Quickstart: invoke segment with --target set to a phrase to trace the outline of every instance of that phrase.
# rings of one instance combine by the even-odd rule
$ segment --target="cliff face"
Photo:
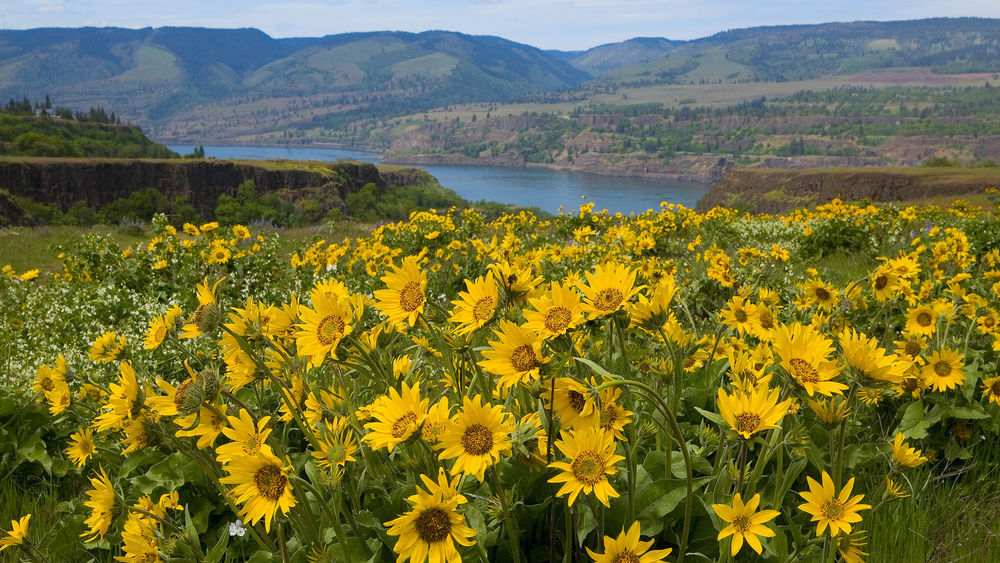
[[[27,197],[39,202],[53,204],[65,210],[78,201],[83,201],[95,210],[119,198],[127,197],[134,191],[152,187],[162,192],[169,200],[182,195],[201,213],[207,216],[213,213],[217,198],[223,194],[233,195],[240,183],[251,179],[260,191],[319,193],[340,201],[369,182],[383,188],[387,184],[400,185],[416,175],[393,172],[392,182],[387,182],[376,166],[368,163],[341,161],[328,163],[285,161],[179,160],[109,159],[105,160],[36,158],[32,159],[0,160],[0,188],[14,195]]]
[[[727,171],[721,181],[713,185],[697,207],[704,209],[719,206],[734,207],[756,213],[775,213],[829,202],[836,198],[846,201],[866,199],[877,202],[910,201],[944,196],[948,197],[982,193],[986,188],[1000,186],[1000,169],[981,168],[877,168],[870,167],[796,170],[762,169],[735,169]]]

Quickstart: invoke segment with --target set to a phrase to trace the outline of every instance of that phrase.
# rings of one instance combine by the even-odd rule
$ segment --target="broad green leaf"
[[[698,407],[693,408],[704,417],[709,420],[723,427],[727,427],[727,424],[721,415]]]
[[[616,375],[609,372],[599,365],[592,361],[585,358],[579,357],[574,357],[575,360],[586,365],[591,368],[594,372],[601,376],[606,378],[619,380],[624,379],[620,376]]]
[[[921,439],[927,436],[927,430],[931,424],[926,418],[924,412],[924,405],[921,399],[910,404],[905,410],[899,426],[896,431],[903,433],[907,438]]]
[[[229,535],[228,530],[224,530],[220,535],[218,542],[207,552],[205,562],[208,563],[217,563],[221,561],[225,554],[229,539]]]
[[[52,460],[47,451],[44,441],[36,433],[18,446],[17,455],[19,460],[27,462],[35,462],[40,463],[48,474],[52,474]]]

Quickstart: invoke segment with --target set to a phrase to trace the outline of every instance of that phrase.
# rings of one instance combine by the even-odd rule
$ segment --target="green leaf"
[[[925,438],[928,434],[927,430],[932,423],[925,417],[924,410],[924,405],[921,400],[917,400],[909,405],[904,412],[903,417],[896,431],[902,433],[909,438],[920,439]]]
[[[224,530],[220,535],[219,541],[212,547],[206,555],[205,563],[217,563],[221,561],[226,552],[226,549],[228,545],[229,537],[228,530]]]
[[[133,479],[133,487],[141,494],[150,494],[160,486],[167,491],[177,490],[187,482],[196,482],[205,477],[196,461],[179,452],[175,452],[151,467],[145,474]]]
[[[575,360],[586,365],[591,368],[594,372],[606,378],[618,380],[622,380],[622,377],[611,373],[606,370],[602,367],[594,362],[585,358],[578,357],[574,357]]]
[[[989,414],[985,412],[981,405],[974,404],[970,407],[951,407],[947,409],[948,413],[955,418],[968,419],[975,420],[989,418]]]
[[[713,422],[723,427],[727,427],[727,424],[721,415],[713,412],[702,409],[698,407],[694,407],[695,410],[708,420]]]
[[[664,517],[676,508],[685,498],[687,494],[686,480],[666,479],[659,479],[645,486],[641,486],[637,483],[634,501],[637,521],[638,519],[643,530],[648,530],[649,535],[655,535],[662,531],[664,524]],[[713,477],[694,478],[691,491],[695,491],[705,484],[711,481]]]
[[[36,433],[18,446],[17,451],[18,460],[26,462],[36,462],[41,464],[47,473],[51,475],[52,471],[52,460],[47,451],[44,441]]]

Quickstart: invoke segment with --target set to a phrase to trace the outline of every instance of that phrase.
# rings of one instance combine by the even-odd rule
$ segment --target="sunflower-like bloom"
[[[357,442],[351,429],[347,427],[345,419],[344,422],[336,425],[318,439],[321,449],[310,453],[318,467],[330,472],[337,466],[343,467],[348,462],[357,461],[353,455],[358,449]]]
[[[188,378],[176,387],[162,379],[156,378],[156,385],[166,394],[149,398],[148,407],[160,417],[183,415],[188,415],[198,410],[204,398],[204,389],[195,378]]]
[[[893,459],[901,466],[907,468],[912,468],[920,465],[929,459],[922,455],[921,451],[911,447],[904,440],[905,436],[901,433],[897,433],[894,438],[892,449]]]
[[[550,383],[545,385],[546,390],[543,396],[545,400],[558,415],[563,427],[570,429],[593,424],[591,418],[595,411],[595,404],[587,388],[573,379],[565,377],[556,378],[553,387]]]
[[[298,355],[310,358],[309,364],[317,367],[328,355],[336,359],[336,348],[344,337],[352,332],[352,321],[355,315],[349,299],[323,293],[313,293],[313,308],[302,306],[299,310],[302,323],[297,325],[298,330],[295,334]]]
[[[7,533],[0,541],[0,552],[9,547],[22,545],[28,533],[29,521],[32,515],[28,513],[19,520],[11,520],[11,528]]]
[[[744,297],[739,296],[735,296],[727,303],[727,307],[720,311],[719,316],[720,322],[735,330],[741,335],[745,334],[753,331],[754,320],[756,316],[756,306]]]
[[[450,472],[474,475],[479,481],[483,481],[486,468],[498,462],[502,454],[510,455],[512,448],[511,435],[515,429],[514,418],[499,405],[484,404],[479,394],[474,399],[464,398],[462,410],[452,418],[436,446],[441,451],[439,455],[441,459],[457,458]]]
[[[847,400],[842,396],[834,396],[826,400],[820,399],[815,400],[811,399],[807,400],[807,404],[812,411],[816,414],[820,421],[829,426],[834,426],[840,423],[850,415],[851,409],[848,405]]]
[[[284,515],[296,504],[288,477],[288,472],[292,469],[290,465],[283,465],[281,460],[272,454],[262,451],[257,456],[240,458],[225,466],[230,475],[220,478],[221,483],[235,485],[232,493],[235,499],[235,503],[243,505],[240,514],[244,521],[254,524],[264,518],[266,531],[270,532],[270,524],[279,507]]]
[[[89,499],[83,504],[91,509],[91,514],[84,522],[89,529],[80,535],[85,538],[85,542],[90,542],[99,537],[103,538],[109,527],[114,515],[113,511],[115,506],[116,496],[111,483],[105,472],[101,466],[98,477],[89,478],[93,488],[84,492]]]
[[[862,372],[874,379],[894,383],[901,382],[910,363],[902,360],[895,354],[887,354],[884,348],[879,347],[876,338],[869,338],[864,334],[845,328],[838,336],[846,360],[849,365]]]
[[[388,288],[374,291],[374,297],[377,301],[376,307],[394,324],[406,324],[412,327],[423,310],[426,300],[427,276],[418,266],[419,256],[410,256],[403,259],[400,267],[391,266],[391,271],[381,278]]]
[[[933,352],[927,360],[927,364],[921,368],[921,375],[928,386],[933,386],[936,391],[944,391],[961,385],[965,382],[964,362],[964,356],[957,351],[950,348]]]
[[[841,394],[848,386],[831,380],[839,374],[837,362],[828,360],[829,355],[833,352],[832,342],[819,333],[815,328],[797,323],[790,325],[780,324],[775,331],[773,345],[774,351],[781,359],[782,366],[795,382],[804,387],[809,396],[818,393],[828,396],[834,393]]]
[[[763,524],[777,517],[781,512],[774,510],[757,510],[760,500],[760,494],[755,494],[745,505],[739,493],[735,493],[731,505],[713,503],[712,507],[718,517],[729,524],[718,533],[717,540],[721,540],[732,535],[731,546],[731,556],[735,556],[740,550],[745,542],[759,555],[762,551],[762,546],[758,536],[769,537],[775,537],[775,532]]]
[[[601,406],[599,410],[595,408],[594,423],[605,431],[611,433],[616,440],[625,440],[623,432],[624,426],[630,423],[633,412],[626,409],[617,402],[621,393],[621,389],[617,387],[600,390],[600,400]]]
[[[801,286],[803,293],[803,299],[806,306],[815,304],[819,308],[825,311],[831,311],[839,296],[839,292],[833,287],[829,285],[817,278],[818,279],[810,279]]]
[[[175,305],[167,310],[163,315],[150,320],[148,328],[145,334],[144,343],[144,348],[149,350],[158,348],[166,338],[167,335],[174,329],[176,320],[182,315],[182,311],[179,306]]]
[[[390,389],[388,397],[383,396],[370,408],[370,416],[375,420],[364,425],[370,432],[362,438],[374,449],[385,447],[389,452],[400,443],[408,439],[421,424],[428,414],[429,398],[420,399],[419,382],[410,387],[403,381],[402,386],[402,392],[398,392],[394,389]]]
[[[240,461],[242,458],[260,455],[273,456],[273,452],[266,440],[272,430],[267,427],[271,417],[267,416],[263,417],[255,424],[247,409],[240,409],[239,417],[228,416],[229,426],[220,429],[231,441],[216,448],[217,458],[220,463],[226,464]]]
[[[68,456],[77,466],[82,467],[85,465],[87,459],[96,452],[96,448],[93,438],[93,431],[89,428],[82,428],[70,436],[70,442],[66,450]]]
[[[596,267],[595,273],[585,272],[587,283],[579,286],[584,296],[583,310],[595,317],[611,314],[625,307],[628,301],[644,287],[635,285],[636,271],[621,263],[607,263]]]
[[[631,309],[632,325],[639,325],[654,330],[659,328],[666,322],[670,312],[669,308],[677,289],[674,277],[668,275],[659,280],[655,285],[638,295],[637,302]]]
[[[489,342],[491,349],[481,352],[485,359],[477,363],[485,370],[498,376],[500,390],[539,379],[539,367],[548,360],[541,353],[542,341],[538,334],[513,322],[504,320],[499,323],[497,334],[499,340]]]
[[[776,389],[771,390],[763,386],[758,386],[746,392],[737,389],[732,396],[720,388],[718,392],[717,403],[721,415],[730,427],[746,439],[750,439],[752,434],[773,428],[779,428],[778,422],[784,417],[792,402],[791,398],[779,402],[780,390]]]
[[[873,273],[871,280],[873,294],[879,302],[883,302],[893,297],[897,291],[899,283],[899,277],[889,268],[882,266]]]
[[[670,554],[671,548],[660,550],[650,550],[654,542],[650,540],[645,542],[640,541],[640,526],[638,522],[633,522],[626,533],[625,529],[615,538],[603,536],[604,553],[600,554],[594,552],[587,547],[586,550],[595,563],[620,563],[624,562],[637,563],[664,563],[666,556]]]
[[[836,536],[842,531],[849,534],[851,530],[851,524],[861,522],[860,510],[869,509],[870,505],[860,503],[864,495],[851,496],[855,478],[851,478],[838,494],[831,477],[824,471],[822,475],[822,485],[810,477],[806,477],[810,490],[798,493],[807,502],[799,505],[800,509],[813,516],[811,521],[817,521],[817,536],[821,535],[829,525],[831,535]]]
[[[869,554],[860,549],[866,545],[866,536],[864,531],[857,531],[852,533],[843,535],[837,543],[837,549],[842,558],[845,563],[864,563],[864,557]]]
[[[536,275],[531,267],[504,259],[490,265],[489,268],[501,287],[505,290],[510,297],[520,302],[527,296],[535,292],[537,287],[543,282],[543,278]]]
[[[180,428],[174,433],[178,437],[197,437],[196,447],[201,450],[212,446],[226,424],[224,417],[228,405],[216,405],[215,411],[206,406],[202,406],[198,412],[175,420],[175,424]]]
[[[582,306],[579,293],[568,284],[562,285],[557,282],[551,282],[549,290],[539,297],[527,300],[533,309],[524,310],[525,328],[535,331],[544,339],[552,338],[563,334],[584,322]]]
[[[990,402],[1000,405],[1000,376],[985,379],[982,384],[984,396],[988,398]]]
[[[920,305],[920,306],[909,309],[907,313],[907,319],[905,327],[906,332],[914,335],[929,336],[935,332],[937,322],[937,315],[933,308],[927,305]]]
[[[40,402],[60,385],[66,383],[65,376],[67,372],[66,361],[61,355],[57,360],[57,367],[53,368],[46,364],[41,365],[36,371],[33,387],[34,392],[41,395],[36,400]]]
[[[120,373],[119,382],[110,384],[110,390],[108,402],[104,407],[106,411],[94,420],[93,425],[98,431],[104,431],[109,429],[123,426],[125,421],[134,420],[142,410],[144,400],[141,395],[137,380],[136,375],[129,362],[122,362],[119,367]]]
[[[117,359],[121,355],[125,348],[126,342],[124,335],[120,336],[113,332],[106,332],[94,341],[88,354],[90,360],[96,362],[109,363]]]
[[[226,278],[221,278],[209,289],[207,276],[203,282],[197,285],[197,297],[199,305],[190,319],[182,328],[180,338],[194,338],[216,327],[221,317],[215,294],[219,284]]]
[[[614,465],[625,457],[614,454],[616,445],[613,435],[598,428],[590,427],[577,430],[562,431],[555,445],[570,461],[566,462],[551,462],[548,467],[562,471],[548,480],[553,483],[563,483],[556,495],[561,496],[569,494],[568,504],[572,505],[580,493],[589,494],[593,492],[602,505],[609,506],[609,498],[620,496],[608,481],[608,476],[618,473]]]
[[[407,499],[414,507],[398,518],[384,523],[388,528],[387,535],[400,536],[393,549],[398,554],[397,563],[407,560],[413,563],[422,563],[426,561],[433,563],[460,563],[462,559],[455,546],[456,542],[463,546],[473,546],[476,531],[465,524],[465,517],[456,510],[459,505],[466,502],[466,498],[459,494],[448,495],[425,476],[421,476],[428,490],[417,487],[417,493]],[[443,476],[439,472],[439,481]]]
[[[459,299],[451,301],[455,306],[448,321],[460,325],[455,329],[458,335],[469,334],[480,328],[492,320],[495,314],[499,297],[495,279],[491,276],[478,278],[474,281],[465,280],[467,292],[459,292]]]

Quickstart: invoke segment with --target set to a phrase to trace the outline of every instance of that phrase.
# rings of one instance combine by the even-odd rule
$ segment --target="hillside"
[[[142,130],[135,126],[110,123],[90,123],[49,116],[23,115],[0,111],[0,155],[11,156],[84,157],[153,158],[170,158],[180,156],[164,146],[154,142],[143,134]]]
[[[416,34],[396,32],[359,33],[300,39],[274,39],[255,29],[148,28],[137,30],[111,28],[0,30],[0,97],[40,97],[48,93],[72,106],[100,105],[114,109],[124,120],[140,124],[153,136],[200,138],[209,129],[221,128],[221,134],[235,136],[241,128],[254,131],[313,126],[336,128],[357,118],[398,114],[466,101],[511,101],[532,94],[575,86],[590,75],[533,47],[498,38],[437,31]]]

